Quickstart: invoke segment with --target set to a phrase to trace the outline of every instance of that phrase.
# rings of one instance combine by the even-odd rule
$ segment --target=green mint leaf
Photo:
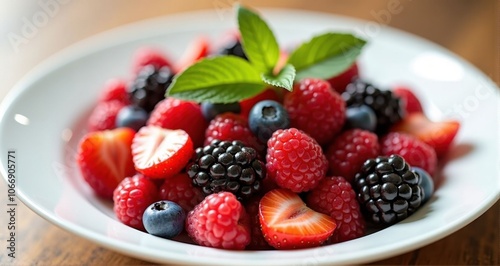
[[[315,78],[328,79],[345,71],[354,63],[360,53],[363,46],[365,45],[366,41],[358,38],[350,34],[336,33],[326,33],[315,37],[299,46],[296,50],[292,52],[287,62],[295,66],[297,73],[296,78],[299,80],[308,77]]]
[[[194,64],[175,77],[172,83],[167,90],[167,96],[200,102],[205,101],[216,103],[230,103],[254,96],[263,90],[267,86],[262,82],[260,73],[249,63],[245,60],[235,56],[221,56],[219,57],[208,58]]]
[[[278,43],[273,33],[264,20],[262,20],[260,16],[251,10],[239,5],[237,10],[239,30],[241,34],[242,45],[245,53],[249,60],[256,69],[263,73],[271,72],[278,61],[280,54]]]
[[[277,75],[273,75],[272,72],[266,74],[262,74],[262,80],[266,83],[273,86],[283,88],[289,91],[293,91],[293,85],[296,74],[296,72],[294,66],[290,64],[286,64],[280,71]]]

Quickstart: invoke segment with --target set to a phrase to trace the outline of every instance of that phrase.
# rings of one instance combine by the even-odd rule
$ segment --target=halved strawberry
[[[167,178],[175,175],[183,169],[191,157],[193,152],[193,144],[188,134],[182,130],[172,130],[150,125],[142,127],[137,133],[132,142],[132,153],[135,169],[146,176],[152,178]]]
[[[448,150],[459,129],[460,125],[458,121],[453,120],[437,122],[430,121],[423,113],[412,113],[399,123],[394,126],[391,131],[405,132],[415,136],[430,146],[434,148],[438,157],[443,156]]]
[[[259,217],[264,237],[269,244],[277,249],[291,249],[313,247],[319,246],[331,236],[336,227],[335,221],[329,216],[315,211],[306,206],[306,205],[298,195],[286,189],[275,189],[265,194],[261,200],[259,206]]]
[[[84,136],[79,145],[77,155],[77,163],[84,179],[96,193],[101,197],[111,199],[113,195],[113,191],[124,178],[132,176],[136,173],[132,159],[131,146],[135,131],[127,128],[119,128],[117,129],[91,132]]]
[[[407,114],[414,113],[422,113],[423,111],[420,101],[410,88],[405,86],[398,86],[393,89],[394,94],[400,97],[404,104],[405,108]]]
[[[210,48],[208,39],[202,36],[200,36],[189,45],[180,59],[176,63],[174,66],[174,73],[180,73],[186,68],[195,63],[199,60],[207,56],[209,52]]]

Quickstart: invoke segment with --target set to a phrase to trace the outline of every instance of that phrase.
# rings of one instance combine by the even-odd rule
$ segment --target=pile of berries
[[[130,83],[117,78],[107,82],[88,121],[89,132],[80,142],[77,160],[82,176],[99,197],[113,200],[116,217],[126,225],[164,238],[175,239],[178,235],[187,234],[196,244],[223,249],[291,249],[312,247],[346,241],[364,236],[368,227],[380,228],[392,225],[411,215],[433,195],[438,161],[450,148],[460,125],[455,121],[432,122],[426,118],[419,100],[410,88],[381,89],[359,77],[357,62],[341,74],[326,80],[308,78],[297,81],[292,92],[283,92],[270,88],[251,98],[229,104],[197,103],[163,96],[173,76],[191,64],[210,54],[207,40],[201,39],[195,42],[185,56],[174,65],[162,52],[143,48],[136,54],[132,68],[133,78]],[[218,53],[246,57],[238,40],[234,40],[227,47],[215,49]]]

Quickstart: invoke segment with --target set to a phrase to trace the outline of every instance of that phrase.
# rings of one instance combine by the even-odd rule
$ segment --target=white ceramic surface
[[[444,49],[412,35],[363,21],[323,14],[288,10],[263,10],[263,14],[276,33],[282,45],[297,43],[312,35],[330,30],[354,32],[370,41],[359,60],[363,76],[384,87],[400,82],[411,85],[422,99],[430,117],[435,119],[450,118],[460,119],[462,125],[454,147],[442,172],[443,178],[435,195],[416,213],[406,220],[388,228],[358,239],[339,244],[310,249],[287,251],[225,251],[160,239],[127,227],[115,219],[110,204],[97,199],[81,179],[74,162],[75,148],[84,131],[85,119],[95,102],[99,90],[107,78],[130,76],[131,57],[136,48],[151,44],[167,51],[175,59],[185,46],[199,34],[203,34],[215,40],[224,31],[235,27],[234,15],[230,12],[207,11],[177,15],[131,25],[101,34],[62,51],[29,73],[5,98],[0,108],[0,150],[1,174],[6,177],[7,150],[15,148],[17,157],[17,192],[20,199],[40,216],[69,231],[113,250],[146,260],[167,263],[226,265],[323,265],[370,262],[397,255],[421,247],[453,233],[478,217],[498,200],[500,192],[499,91],[491,80],[474,67]]]

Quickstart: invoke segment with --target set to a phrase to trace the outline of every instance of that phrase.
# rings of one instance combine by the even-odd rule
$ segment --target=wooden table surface
[[[53,0],[49,1],[2,1],[0,11],[0,34],[2,38],[0,42],[0,99],[28,71],[41,61],[62,48],[91,35],[126,23],[157,16],[199,9],[211,9],[216,12],[229,7],[235,0],[196,1],[192,0],[174,1],[134,1],[112,0],[104,1]],[[493,0],[442,0],[438,1],[424,0],[400,0],[382,1],[282,0],[276,1],[255,0],[241,2],[254,7],[284,7],[307,10],[313,10],[345,15],[378,22],[383,19],[382,23],[422,36],[443,46],[469,61],[488,75],[498,84],[500,80],[500,2]],[[15,260],[9,260],[2,245],[0,256],[0,265],[115,265],[119,264],[140,265],[151,264],[106,249],[54,226],[23,205],[18,210],[18,237],[17,241],[18,255]],[[500,265],[500,203],[498,202],[479,218],[453,234],[427,246],[395,257],[373,263],[377,265]],[[23,23],[39,12],[47,12],[49,19],[21,42],[13,42],[9,37],[13,34],[22,34]],[[6,243],[6,219],[3,213],[0,223],[0,243]],[[377,16],[389,10],[391,5],[399,5],[399,13],[383,17]],[[0,182],[0,191],[8,191],[4,182]],[[6,204],[6,197],[2,197],[2,204]],[[44,7],[41,3],[52,3]]]

